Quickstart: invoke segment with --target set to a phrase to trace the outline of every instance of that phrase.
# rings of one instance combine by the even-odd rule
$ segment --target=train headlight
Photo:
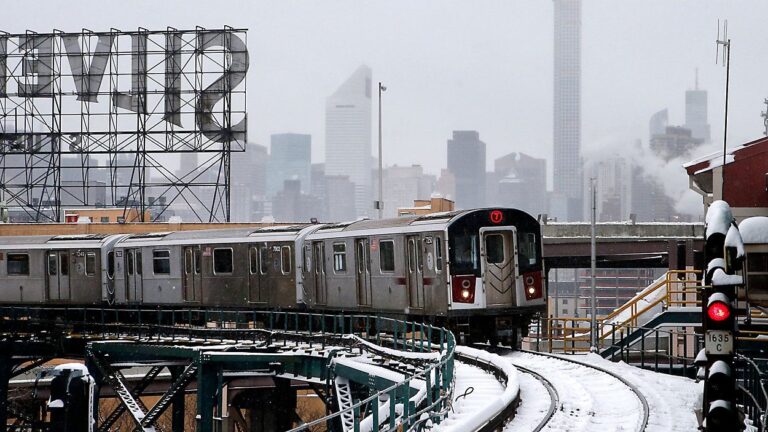
[[[463,299],[468,299],[470,295],[470,293],[468,289],[464,289],[461,291],[461,295]]]
[[[536,293],[534,292],[536,291],[534,286],[529,286],[528,289],[528,293],[532,295]]]

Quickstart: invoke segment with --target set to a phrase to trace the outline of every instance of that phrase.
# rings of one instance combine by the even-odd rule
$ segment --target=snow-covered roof
[[[762,216],[757,216],[744,219],[739,225],[739,230],[744,244],[761,244],[768,243],[768,217]]]

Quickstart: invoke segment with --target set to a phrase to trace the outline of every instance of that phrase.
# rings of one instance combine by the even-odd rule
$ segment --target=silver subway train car
[[[512,341],[524,331],[530,318],[545,309],[546,295],[540,226],[534,218],[518,209],[496,208],[448,212],[381,220],[365,220],[333,224],[314,224],[254,229],[231,229],[106,236],[0,237],[0,304],[41,304],[100,305],[119,309],[145,306],[169,308],[247,308],[277,310],[302,309],[332,313],[364,313],[401,316],[448,325],[472,340]]]

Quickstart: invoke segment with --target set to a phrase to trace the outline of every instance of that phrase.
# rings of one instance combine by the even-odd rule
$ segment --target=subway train
[[[545,310],[546,282],[542,259],[542,240],[539,222],[523,211],[507,208],[486,208],[389,219],[260,228],[162,232],[144,234],[32,236],[0,237],[0,305],[49,305],[100,306],[114,308],[149,307],[170,308],[248,308],[268,310],[303,310],[388,315],[446,325],[466,340],[514,343],[522,336],[531,317]]]

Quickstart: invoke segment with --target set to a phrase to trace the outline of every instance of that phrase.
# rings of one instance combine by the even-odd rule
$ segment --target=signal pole
[[[383,172],[382,149],[382,92],[387,90],[380,81],[378,84],[378,184],[378,199],[376,203],[376,207],[378,210],[378,219],[383,219]]]
[[[598,352],[597,335],[598,331],[597,327],[596,312],[596,233],[596,178],[592,177],[590,181],[592,208],[591,211],[591,303],[591,343],[590,352]]]

